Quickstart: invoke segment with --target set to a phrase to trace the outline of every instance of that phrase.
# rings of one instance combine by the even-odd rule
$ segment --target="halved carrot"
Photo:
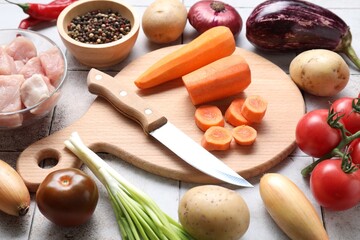
[[[242,125],[249,125],[252,123],[246,119],[241,113],[241,109],[245,99],[241,98],[237,98],[233,100],[227,109],[225,113],[225,121],[235,127]]]
[[[139,89],[144,89],[156,86],[168,81],[176,79],[212,62],[223,57],[231,55],[235,51],[236,45],[232,32],[229,28],[222,26],[218,26],[210,29],[200,35],[189,43],[166,55],[147,69],[139,78],[135,80],[135,84]]]
[[[224,57],[194,71],[182,77],[184,83],[193,104],[196,105],[208,102],[225,98],[239,93],[245,90],[251,84],[251,72],[248,64],[242,56],[238,55],[233,55]]]
[[[225,123],[221,110],[216,106],[212,105],[205,105],[198,107],[195,111],[195,122],[196,124],[199,128],[200,129],[205,132],[207,129],[213,126],[221,126],[223,127]]]
[[[211,126],[205,133],[201,141],[201,145],[206,149],[209,151],[218,150],[228,150],[233,137],[232,136],[231,131],[223,127],[217,126]]]
[[[241,109],[241,113],[248,121],[257,123],[261,122],[266,112],[267,107],[268,103],[265,99],[258,95],[251,95],[246,98],[243,105]]]
[[[257,132],[253,127],[246,125],[240,125],[242,126],[235,127],[232,131],[232,135],[236,143],[240,145],[252,145],[255,141],[257,136]]]

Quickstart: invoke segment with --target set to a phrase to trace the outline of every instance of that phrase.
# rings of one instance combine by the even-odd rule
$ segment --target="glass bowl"
[[[0,130],[13,129],[29,125],[42,118],[52,111],[52,110],[57,103],[61,95],[61,89],[65,81],[67,74],[67,62],[63,51],[51,39],[36,32],[28,30],[14,29],[1,29],[0,32],[0,124]],[[44,79],[48,91],[44,91],[44,84],[41,82],[42,91],[37,91],[39,86],[36,80],[31,82],[27,80],[34,76],[32,70],[29,71],[22,68],[28,63],[31,69],[35,69],[35,67],[31,67],[29,60],[35,55],[40,59],[40,54],[42,61],[33,59],[33,63],[42,70],[34,70],[34,74],[37,74],[37,78]],[[21,36],[33,42],[33,47],[28,48],[29,44],[19,43],[25,45],[12,45],[13,47],[9,47],[10,43],[16,38]],[[8,79],[23,79],[19,75],[24,77],[24,81],[20,80],[16,86],[12,86]],[[6,64],[11,65],[11,72],[6,70]],[[32,51],[35,46],[36,52]],[[7,58],[3,57],[6,52]],[[27,55],[28,52],[32,52],[32,54]],[[17,106],[12,108],[11,104]],[[13,60],[15,65],[10,62]],[[57,53],[52,56],[51,53]],[[23,49],[30,50],[27,52]],[[7,59],[5,63],[3,59]],[[28,84],[24,85],[25,81]]]

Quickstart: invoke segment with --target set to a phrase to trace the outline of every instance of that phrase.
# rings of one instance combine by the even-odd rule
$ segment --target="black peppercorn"
[[[94,44],[99,44],[108,43],[120,39],[131,31],[131,25],[129,20],[124,17],[122,17],[120,13],[112,11],[113,10],[109,9],[104,11],[102,10],[96,10],[88,12],[83,15],[80,15],[74,18],[67,27],[68,33],[69,36],[77,41],[85,43]]]

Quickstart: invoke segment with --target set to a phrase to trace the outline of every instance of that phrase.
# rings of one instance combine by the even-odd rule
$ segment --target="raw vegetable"
[[[343,115],[340,115],[331,108],[329,108],[327,118],[325,115],[326,109],[318,109],[308,113],[300,120],[296,129],[296,141],[300,147],[298,142],[300,139],[303,149],[308,149],[316,158],[315,153],[320,157],[301,171],[303,176],[308,176],[317,164],[327,159],[336,158],[342,158],[340,159],[348,158],[348,155],[352,156],[349,147],[353,141],[360,138],[360,131],[358,131],[353,134],[349,134],[342,122]]]
[[[192,238],[182,227],[182,226],[163,212],[150,197],[133,186],[96,154],[87,147],[81,140],[79,135],[75,132],[71,136],[69,140],[65,141],[66,147],[79,157],[101,182],[107,189],[123,239],[135,240],[142,239],[186,240],[191,240]]]
[[[290,239],[303,239],[322,240],[329,239],[327,234],[319,217],[313,206],[301,190],[289,179],[281,174],[273,173],[268,173],[260,178],[259,192],[268,212],[275,222]]]
[[[260,123],[264,117],[266,112],[268,103],[267,102],[264,98],[258,95],[252,95],[247,97],[246,98],[241,109],[241,115],[250,122],[255,123]]]
[[[357,138],[350,143],[349,148],[348,150],[351,157],[352,162],[355,164],[360,164],[360,138]],[[360,174],[360,171],[357,172]]]
[[[331,127],[328,123],[328,109],[317,109],[307,113],[301,118],[297,124],[296,129],[296,142],[299,148],[305,153],[313,157],[320,157],[329,152],[339,144],[341,140],[341,134],[339,130]]]
[[[220,151],[227,150],[231,147],[230,146],[232,140],[232,136],[231,131],[227,129],[224,127],[217,126],[213,126],[208,129],[207,129],[202,138],[201,143],[202,146],[209,151],[216,151],[214,150]]]
[[[197,69],[223,57],[231,55],[235,50],[235,40],[229,28],[221,26],[215,27],[205,32],[187,44],[182,46],[178,49],[162,58],[156,62],[135,80],[135,85],[141,89],[150,88],[181,77]]]
[[[187,16],[190,24],[200,33],[202,33],[211,28],[217,26],[224,26],[229,27],[235,37],[237,37],[241,31],[243,22],[241,17],[234,7],[221,1],[207,0],[203,1],[199,1],[190,8]]]
[[[221,110],[216,106],[212,105],[205,105],[198,107],[195,111],[195,116],[194,114],[196,124],[199,128],[200,129],[205,132],[207,129],[213,126],[220,126],[224,127],[224,123],[225,123]]]
[[[355,132],[360,131],[360,98],[342,97],[333,102],[331,106],[334,112],[337,112],[339,116],[343,115],[341,119],[341,121],[346,129],[348,131],[352,134],[357,133]]]
[[[232,133],[232,135],[236,143],[240,145],[252,145],[255,141],[257,136],[257,132],[253,127],[246,125],[243,125],[233,128]]]
[[[238,193],[232,190],[220,186],[212,185],[205,185],[192,188],[185,193],[181,199],[179,204],[178,213],[179,219],[181,223],[188,232],[198,240],[237,240],[243,236],[249,227],[250,219],[250,215],[248,207],[246,203]]]
[[[97,205],[99,195],[97,186],[93,179],[82,171],[74,168],[66,168],[54,171],[47,175],[38,188],[36,195],[36,201],[40,211],[47,219],[60,226],[67,227],[74,227],[82,224],[88,221],[92,215]]]
[[[308,1],[292,0],[267,0],[255,7],[249,16],[246,23],[246,37],[252,44],[261,49],[275,51],[292,51],[296,52],[314,49],[326,49],[346,54],[349,59],[360,69],[360,61],[351,45],[352,37],[349,26],[338,16],[329,10]]]
[[[30,16],[21,21],[18,27],[18,28],[23,29],[27,29],[36,26],[41,23],[44,22],[48,22],[44,20],[43,20]],[[46,5],[57,5],[70,4],[73,2],[78,1],[76,0],[55,0],[47,4],[43,4]],[[23,6],[25,5],[26,7],[26,4],[23,4]]]
[[[334,96],[344,89],[349,81],[350,73],[349,67],[341,56],[333,51],[321,49],[315,49],[313,50],[309,50],[301,53],[292,60],[289,68],[289,72],[292,79],[300,89],[317,96]]]
[[[23,29],[27,29],[35,26],[41,23],[42,22],[44,21],[37,19],[36,19],[32,17],[28,17],[28,18],[23,19],[20,23],[18,27],[18,28]]]
[[[242,115],[241,110],[243,104],[245,100],[244,98],[237,98],[233,100],[227,109],[224,116],[226,122],[230,124],[235,127],[242,125],[249,125],[252,123],[249,121]]]
[[[142,28],[147,38],[153,42],[163,44],[172,42],[179,38],[183,32],[187,21],[187,10],[183,3],[179,0],[156,0],[147,7],[142,17]]]
[[[0,160],[0,211],[10,215],[17,216],[21,216],[25,215],[28,211],[30,206],[30,195],[28,190],[23,180],[17,172],[8,164],[2,160]]]
[[[321,162],[313,169],[310,178],[310,187],[313,195],[318,203],[324,207],[336,211],[340,211],[349,209],[357,205],[360,200],[360,178],[355,172],[357,170],[353,164],[349,159],[345,158],[343,160],[339,159],[328,159]]]
[[[251,84],[251,72],[248,64],[242,56],[238,55],[229,55],[231,56],[224,57],[185,75],[182,79],[187,90],[190,98],[193,104],[196,105],[212,101],[222,99],[242,92]]]
[[[27,14],[31,17],[40,20],[45,21],[49,21],[56,20],[59,15],[63,9],[64,9],[73,2],[75,2],[74,0],[72,1],[52,1],[54,2],[48,4],[30,3],[17,3],[6,0],[5,0],[6,2],[17,5],[18,6]]]

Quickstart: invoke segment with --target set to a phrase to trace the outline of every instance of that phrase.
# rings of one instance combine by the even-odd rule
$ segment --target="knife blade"
[[[149,105],[146,101],[111,76],[96,69],[92,68],[88,73],[87,82],[89,91],[106,99],[122,114],[140,124],[145,134],[152,136],[186,162],[197,169],[215,178],[234,185],[245,187],[252,187],[254,186],[238,174],[228,166],[172,124],[160,113],[153,107]]]

